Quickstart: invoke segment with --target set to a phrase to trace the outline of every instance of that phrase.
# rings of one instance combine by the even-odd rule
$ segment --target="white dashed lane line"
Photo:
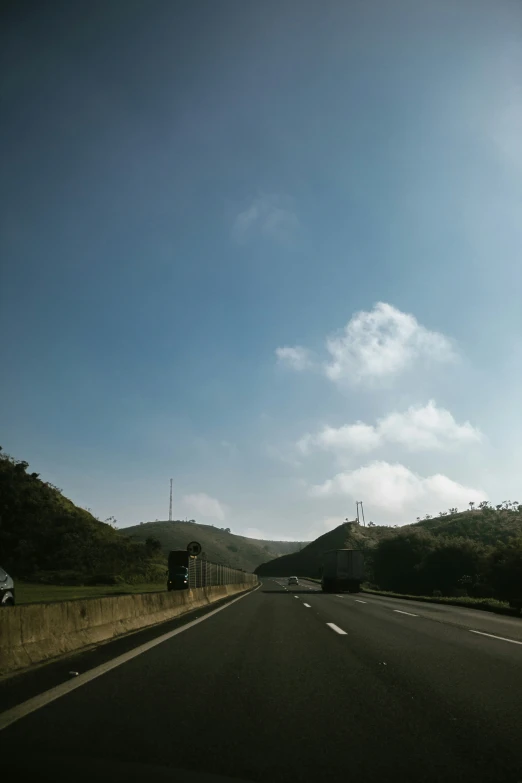
[[[418,615],[411,613],[399,610],[393,610],[394,612],[409,616],[418,617]]]
[[[341,635],[347,635],[347,633],[335,624],[333,623],[327,623],[327,627],[328,626],[337,633]]]
[[[307,608],[311,608],[312,607],[308,604],[306,603],[302,604]]]
[[[354,599],[355,601],[359,603],[365,604],[368,602],[358,599]]]
[[[491,638],[498,640],[504,641],[509,643],[513,643],[518,645],[522,645],[522,641],[519,641],[486,633],[482,632],[476,630],[468,629],[472,633]]]

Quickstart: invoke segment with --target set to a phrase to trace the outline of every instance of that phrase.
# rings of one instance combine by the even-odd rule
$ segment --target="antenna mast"
[[[170,494],[169,513],[169,521],[172,521],[172,490],[173,480],[171,477],[170,482]]]

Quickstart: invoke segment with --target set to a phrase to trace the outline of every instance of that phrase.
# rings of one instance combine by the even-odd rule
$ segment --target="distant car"
[[[5,571],[1,566],[0,568],[0,607],[14,606],[15,602],[15,589],[13,580]]]
[[[292,576],[288,578],[288,585],[297,585],[299,584],[298,577],[296,576]]]

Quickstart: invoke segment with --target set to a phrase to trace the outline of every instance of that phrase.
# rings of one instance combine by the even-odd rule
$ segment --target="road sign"
[[[189,555],[196,557],[201,553],[202,548],[199,542],[193,541],[188,544],[187,549]]]

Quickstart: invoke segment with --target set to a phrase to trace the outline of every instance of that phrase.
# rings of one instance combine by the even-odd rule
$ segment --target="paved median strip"
[[[519,641],[486,633],[475,630],[469,629],[472,633],[502,641],[519,645],[522,645],[522,641]]]
[[[328,626],[337,633],[341,635],[347,635],[347,633],[334,623],[327,623],[327,627]]]
[[[398,610],[393,610],[394,612],[409,616],[418,617],[418,615],[404,611]]]

